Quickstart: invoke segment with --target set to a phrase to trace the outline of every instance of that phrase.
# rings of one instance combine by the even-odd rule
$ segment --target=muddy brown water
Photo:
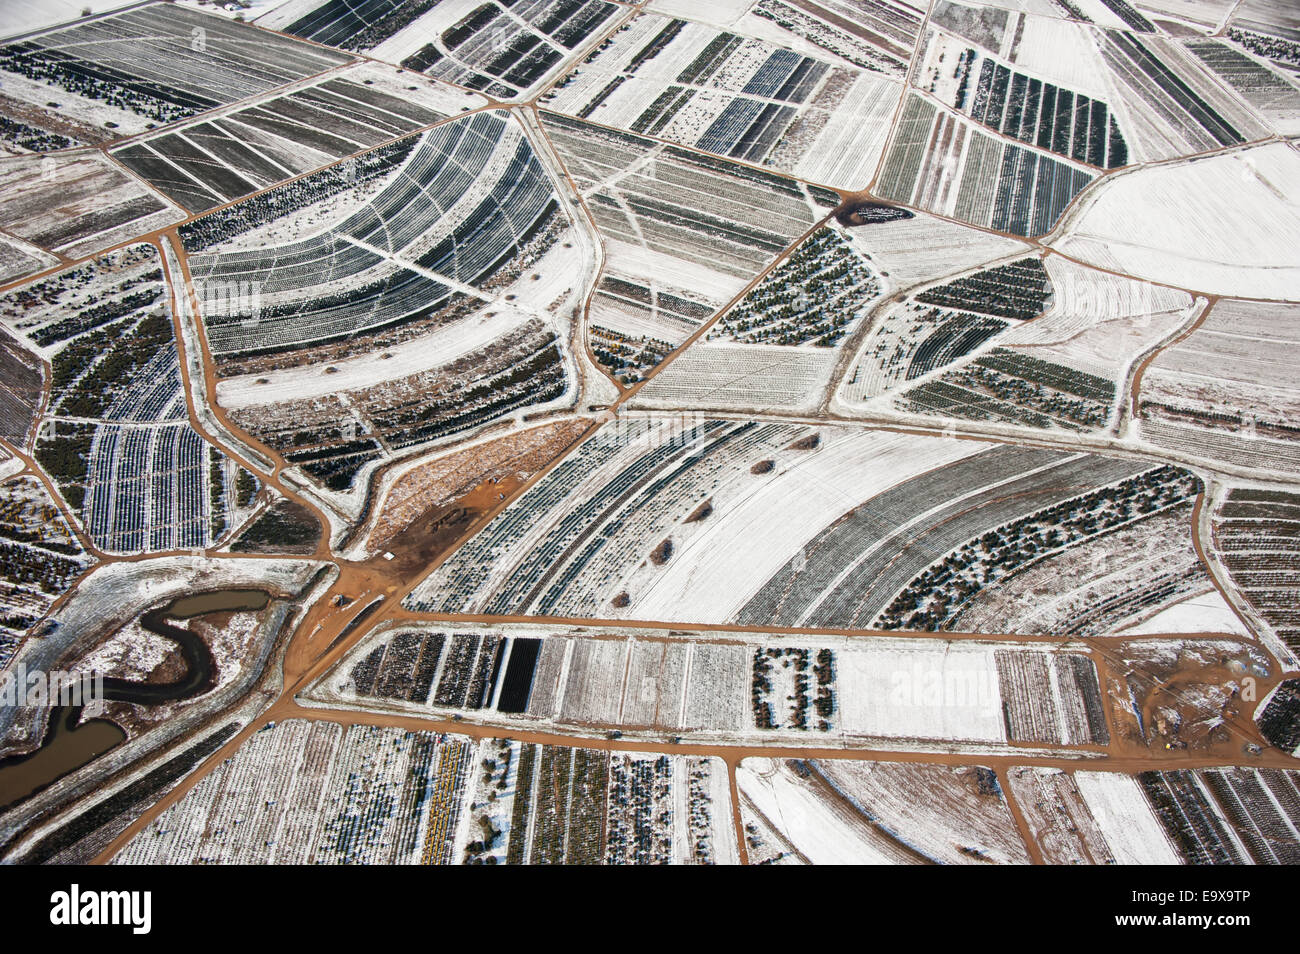
[[[168,625],[166,619],[187,619],[219,612],[263,610],[271,601],[271,593],[256,589],[231,589],[183,596],[163,608],[144,614],[140,623],[152,632],[177,642],[187,663],[187,674],[177,682],[159,685],[112,678],[104,678],[104,698],[142,705],[154,705],[182,700],[206,690],[211,683],[215,668],[208,646],[190,630]],[[127,740],[127,733],[110,719],[92,718],[78,725],[81,706],[56,707],[40,747],[32,752],[0,759],[0,810],[13,806],[110,751]]]
[[[0,760],[0,809],[5,809],[39,792],[63,777],[126,741],[127,735],[117,724],[107,719],[93,718],[77,726],[81,711],[79,706],[58,707],[52,712],[48,728],[41,746],[33,752]]]

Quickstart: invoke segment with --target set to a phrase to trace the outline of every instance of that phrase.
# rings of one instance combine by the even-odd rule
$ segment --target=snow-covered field
[[[1179,864],[1180,860],[1134,777],[1118,773],[1078,771],[1074,773],[1074,780],[1086,806],[1091,812],[1115,858],[1120,864],[1159,865]]]
[[[81,18],[87,9],[94,14],[101,14],[132,5],[140,0],[92,0],[88,3],[83,0],[42,0],[38,4],[26,0],[0,0],[0,39],[6,39],[26,33],[51,27]]]
[[[1297,300],[1300,294],[1300,244],[1294,240],[1300,229],[1300,154],[1279,142],[1221,155],[1143,169],[1108,179],[1092,190],[1070,217],[1053,245],[1066,254],[1102,268],[1113,269],[1135,277],[1221,295]]]
[[[1029,859],[994,773],[990,769],[915,763],[865,762],[845,760],[798,761],[748,758],[736,769],[744,825],[756,822],[779,838],[778,843],[809,864],[907,864],[930,863],[961,864],[1027,864]]]

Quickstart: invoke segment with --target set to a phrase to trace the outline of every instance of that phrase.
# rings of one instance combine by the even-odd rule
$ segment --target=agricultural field
[[[47,612],[55,600],[65,593],[92,562],[38,479],[31,476],[17,476],[0,483],[0,559],[4,560],[0,588],[0,670],[5,666],[21,639]]]
[[[1144,772],[1136,778],[1142,791],[1183,864],[1293,864],[1300,856],[1300,804],[1295,773],[1281,770],[1233,767],[1227,768]]]
[[[57,264],[58,260],[55,256],[30,244],[6,235],[0,237],[0,283],[7,283],[27,276]]]
[[[821,0],[817,3],[798,3],[779,0],[728,0],[702,7],[687,0],[650,0],[646,7],[650,12],[698,21],[815,56],[834,59],[874,73],[901,78],[905,73],[922,24],[924,9],[901,0]]]
[[[1008,256],[1026,253],[1027,248],[1022,242],[944,220],[927,214],[880,203],[858,203],[846,209],[849,225],[846,237],[869,262],[890,291],[934,282]]]
[[[1189,502],[1200,486],[1188,472],[1148,462],[902,435],[705,419],[680,421],[651,416],[597,433],[418,587],[406,603],[420,611],[514,613],[765,624],[922,629],[944,628],[987,583],[1010,578],[1073,549]],[[1171,572],[1183,588],[1205,582],[1193,562],[1171,555]],[[1146,535],[1138,531],[1132,545],[1139,554]],[[729,558],[733,551],[750,554],[744,562]]]
[[[593,336],[617,334],[636,341],[655,341],[674,348],[745,287],[747,281],[775,261],[788,246],[838,205],[838,197],[786,178],[670,146],[645,137],[607,129],[544,111],[541,123],[584,201],[606,250],[601,284],[586,317]]]
[[[682,407],[733,409],[811,409],[827,393],[835,365],[835,348],[860,325],[879,296],[882,286],[863,253],[841,229],[827,225],[810,236],[713,324],[702,339],[637,394],[632,405],[639,408]]]
[[[1125,430],[1129,422],[1123,391],[1143,358],[1200,314],[1202,303],[1181,292],[1123,278],[1075,264],[1056,255],[1044,260],[1052,295],[1041,317],[1014,326],[939,373],[923,376],[920,382],[900,394],[868,402],[871,409],[894,410],[940,418],[972,420],[1023,427],[1090,431]],[[917,295],[918,300],[939,298],[929,291]]]
[[[957,768],[937,764],[876,762],[835,759],[812,760],[747,758],[737,772],[742,820],[750,863],[845,864],[1028,864],[1029,858],[1010,811],[997,774],[983,765]]]
[[[438,126],[198,220],[183,231],[195,284],[210,289],[252,289],[255,294],[200,303],[206,337],[221,378],[216,396],[234,424],[280,453],[326,491],[342,494],[357,485],[357,473],[428,442],[464,434],[520,411],[573,404],[583,383],[569,345],[570,318],[565,308],[577,299],[589,255],[562,208],[551,181],[519,126],[487,112]],[[320,215],[319,224],[302,236],[285,212]]]
[[[349,56],[206,14],[177,4],[149,3],[111,14],[24,36],[0,46],[0,73],[6,98],[17,101],[27,126],[70,141],[56,146],[98,144],[117,137],[135,134],[298,81],[351,61]]]
[[[1271,143],[1192,161],[1142,168],[1105,180],[1077,206],[1053,247],[1076,260],[1143,279],[1213,294],[1293,300],[1300,263],[1292,237],[1300,226],[1294,192],[1300,167],[1300,154],[1285,144]]]
[[[368,726],[294,720],[264,727],[241,746],[237,754],[206,777],[180,801],[132,839],[115,860],[121,864],[259,863],[264,864],[446,864],[454,861],[454,840],[473,763],[474,745],[470,741],[436,734]]]
[[[1300,856],[1300,411],[1291,368],[1300,333],[1300,16],[1291,0],[106,0],[88,7],[57,0],[7,12],[0,50],[0,864],[1296,864]]]
[[[910,90],[873,189],[882,198],[913,206],[980,227],[1020,236],[1044,235],[1052,230],[1076,195],[1095,177],[1084,167],[1026,145],[1016,145],[988,133],[969,120],[940,109]]]
[[[762,40],[716,29],[703,23],[643,15],[627,24],[542,97],[546,107],[576,118],[656,138],[757,165],[766,165],[811,181],[850,190],[865,187],[880,156],[890,116],[902,91],[898,83],[870,70],[850,68],[842,61],[796,53]]]
[[[970,595],[947,625],[955,631],[1066,634],[1094,638],[1118,633],[1217,632],[1249,635],[1217,591],[1193,544],[1193,503],[1185,499],[1078,542]]]
[[[1064,158],[1095,167],[1107,169],[1125,166],[1128,161],[1128,145],[1107,103],[1009,67],[992,54],[940,33],[926,47],[926,58],[920,65],[914,84],[954,110],[993,131]]]
[[[486,739],[480,745],[480,756],[461,860],[467,864],[734,864],[738,862],[729,791],[723,763],[712,757],[647,755]]]
[[[172,225],[184,217],[184,212],[116,167],[106,157],[94,152],[56,156],[0,158],[0,227],[19,239],[47,252],[77,257],[140,234]],[[24,254],[26,258],[48,263],[36,252]],[[34,270],[32,266],[19,266],[20,274]]]
[[[1133,105],[1128,112],[1134,151],[1145,159],[1170,158],[1265,138],[1270,132],[1258,113],[1221,80],[1201,57],[1171,38],[1107,30],[1101,43],[1102,58],[1111,72],[1117,90]]]
[[[201,122],[182,125],[109,151],[111,156],[190,212],[200,213],[379,145],[398,139],[480,102],[477,97],[466,98],[424,82],[413,85],[396,71],[365,63],[284,94],[209,116]]]
[[[797,346],[809,344],[830,349],[845,337],[863,316],[866,304],[879,294],[879,283],[859,254],[841,232],[829,227],[817,232],[799,246],[753,290],[721,317],[704,339]]]
[[[984,269],[905,297],[878,319],[862,341],[851,373],[841,391],[843,401],[862,404],[904,387],[949,366],[1007,331],[1013,323],[1035,318],[1044,312],[1052,298],[1052,283],[1040,259],[1030,257]]]
[[[616,21],[622,8],[602,0],[531,0],[525,3],[464,0],[368,0],[359,4],[336,0],[291,0],[258,20],[259,25],[321,43],[369,55],[441,81],[481,92],[496,99],[508,99],[532,92]]]
[[[44,379],[44,368],[37,356],[25,349],[9,334],[0,329],[0,436],[16,447],[25,447],[29,444],[41,408]]]
[[[495,864],[499,863],[724,864],[737,861],[728,792],[718,759],[684,757],[640,757],[565,746],[541,746],[488,738],[480,741],[428,732],[299,720],[267,725],[248,739],[237,753],[131,840],[115,860],[120,864],[196,863],[327,864]]]
[[[1189,336],[1157,355],[1143,373],[1139,395],[1139,433],[1145,441],[1233,467],[1295,472],[1300,465],[1296,442],[1300,434],[1295,422],[1299,404],[1288,354],[1300,336],[1300,305],[1219,300]]]
[[[1009,745],[1097,746],[1110,741],[1097,668],[1087,654],[1020,647],[994,641],[947,643],[941,640],[877,640],[868,645],[840,636],[808,637],[797,647],[781,647],[763,633],[729,632],[724,636],[675,631],[669,636],[649,629],[559,630],[539,624],[512,624],[489,628],[427,623],[386,630],[365,641],[306,694],[315,705],[454,718],[507,728],[660,737],[665,733],[698,740],[741,738],[756,744],[778,740],[843,747],[888,738],[915,744],[950,739],[993,748]]]
[[[106,552],[135,553],[205,546],[225,534],[233,506],[233,467],[226,457],[206,443],[189,422],[171,316],[170,293],[156,246],[137,243],[11,291],[0,297],[0,320],[34,352],[49,360],[51,396],[40,419],[34,456],[56,483],[61,497],[78,516],[93,545]]]
[[[1283,77],[1232,45],[1221,40],[1184,40],[1184,46],[1218,77],[1244,99],[1276,130],[1284,135],[1293,136],[1300,132],[1300,91]]]
[[[1263,633],[1273,636],[1292,654],[1300,653],[1300,617],[1297,613],[1296,593],[1300,582],[1300,495],[1276,491],[1232,487],[1222,497],[1211,518],[1211,536],[1209,542],[1213,556],[1224,568],[1255,626]]]

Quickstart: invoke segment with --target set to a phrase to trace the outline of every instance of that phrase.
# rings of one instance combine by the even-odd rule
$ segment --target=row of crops
[[[202,212],[308,171],[332,160],[341,159],[428,125],[444,116],[420,105],[371,88],[347,78],[334,76],[310,88],[294,91],[173,132],[151,137],[112,151],[113,156],[193,213]]]
[[[771,625],[868,628],[899,594],[938,561],[935,575],[956,586],[956,580],[942,574],[944,557],[993,529],[1077,496],[1079,487],[1102,487],[1149,469],[1149,464],[1095,456],[1079,456],[1001,444],[900,482],[850,510],[812,535],[799,553],[756,591],[736,616],[739,622]],[[923,616],[922,599],[919,589],[916,613]]]
[[[610,597],[604,594],[627,568],[640,560],[724,481],[734,479],[739,464],[789,443],[796,427],[750,422],[700,421],[664,443],[637,443],[637,432],[615,434],[610,428],[583,444],[579,451],[550,473],[435,572],[407,600],[412,609],[457,612],[480,606],[482,612],[598,612]],[[633,440],[631,450],[619,445]]]
[[[370,726],[292,720],[268,725],[135,836],[115,858],[117,864],[253,863],[257,864],[654,863],[735,861],[724,766],[717,759],[613,753],[577,747],[526,744],[490,738],[477,742],[459,737]]]
[[[5,585],[0,593],[0,669],[4,668],[24,636],[57,598],[65,593],[90,562],[38,479],[19,476],[0,484],[0,569]]]
[[[332,490],[344,491],[351,487],[358,472],[369,463],[410,447],[471,430],[520,409],[560,399],[569,389],[570,381],[557,335],[534,320],[518,328],[484,348],[477,349],[447,364],[381,383],[314,398],[294,399],[232,411],[231,420],[280,452],[291,462]]]
[[[739,303],[724,315],[716,329],[710,331],[709,338],[724,338],[740,342],[791,345],[812,343],[822,347],[832,347],[849,333],[879,291],[879,281],[838,231],[827,227],[808,239]]]
[[[50,353],[51,394],[34,453],[98,548],[113,552],[134,553],[206,546],[226,529],[234,490],[226,487],[225,457],[207,444],[189,424],[166,286],[153,245],[126,246],[93,262],[70,268],[6,294],[0,307],[5,322]]]
[[[956,96],[951,106],[987,127],[1021,141],[1073,160],[1108,169],[1126,165],[1128,160],[1127,143],[1106,103],[1013,70],[970,47],[959,55]]]
[[[1073,430],[1095,430],[1105,427],[1111,416],[1116,394],[1114,382],[1061,364],[1049,362],[1007,348],[997,348],[939,377],[903,392],[895,401],[895,406],[910,412],[1046,428],[1058,427]]]
[[[736,860],[722,762],[712,758],[635,754],[485,739],[464,857],[469,864],[711,864]]]
[[[1296,824],[1300,817],[1300,795],[1293,773],[1272,769],[1236,768],[1145,772],[1138,775],[1140,787],[1181,859],[1187,864],[1295,864],[1300,858],[1300,840],[1296,836]]]
[[[417,70],[437,79],[502,98],[513,97],[535,86],[561,63],[566,55],[608,23],[618,11],[618,6],[599,0],[542,0],[505,9],[510,4],[482,3],[448,26],[433,40],[402,60],[403,68]]]
[[[0,47],[0,70],[46,84],[53,90],[85,97],[159,123],[171,122],[288,84],[349,61],[345,55],[178,6],[152,3],[59,28]]]
[[[967,601],[987,586],[994,585],[1037,562],[1088,539],[1185,502],[1201,491],[1199,480],[1186,471],[1170,466],[1163,466],[1080,495],[1066,497],[1048,507],[988,529],[977,536],[973,536],[918,575],[895,595],[876,622],[883,629],[937,630],[945,627]]]
[[[910,93],[874,190],[883,198],[936,211],[982,227],[1025,236],[1045,234],[1053,227],[1075,195],[1094,178],[1090,173],[1029,148],[1004,142],[943,111],[922,97]]]
[[[1213,516],[1213,541],[1217,556],[1227,570],[1235,587],[1273,633],[1293,651],[1300,651],[1300,610],[1294,597],[1296,587],[1300,584],[1300,496],[1283,492],[1233,488]]]
[[[453,847],[474,746],[470,741],[423,732],[296,720],[268,725],[137,835],[114,860],[119,864],[254,863],[268,864],[448,863],[453,860]]]

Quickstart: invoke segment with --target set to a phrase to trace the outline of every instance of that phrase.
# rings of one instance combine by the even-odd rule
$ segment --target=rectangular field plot
[[[635,754],[487,739],[480,744],[463,858],[467,864],[736,864],[738,860],[726,768],[720,758]]]
[[[995,132],[1083,164],[1108,169],[1128,164],[1128,146],[1108,104],[1009,67],[987,52],[938,33],[928,45],[914,85],[926,90],[945,104]]]
[[[110,154],[191,212],[202,212],[361,151],[401,137],[447,116],[455,109],[448,94],[438,94],[423,84],[414,88],[371,66],[334,75],[316,84],[132,143]]]
[[[1031,836],[1037,844],[1045,862],[1052,864],[1116,864],[1117,859],[1097,818],[1089,808],[1074,774],[1051,768],[1014,767],[1008,771],[1011,793],[1025,818]],[[1111,836],[1123,840],[1126,831],[1114,831]]]
[[[1001,232],[1027,236],[1049,233],[1076,194],[1094,178],[1087,170],[1027,147],[1002,142],[967,121],[939,109],[916,94],[909,94],[874,189],[879,196]]]
[[[742,161],[775,167],[806,179],[848,189],[865,186],[883,148],[889,120],[901,91],[899,83],[884,77],[782,49],[766,41],[745,37],[686,20],[643,15],[615,34],[597,54],[571,72],[543,100],[551,109],[582,119],[663,139]]]
[[[626,754],[563,746],[535,745],[489,738],[480,741],[422,731],[296,720],[265,726],[125,846],[114,860],[119,864],[253,863],[262,864],[559,864],[733,864],[738,861],[725,765],[714,758]]]
[[[0,330],[0,435],[17,447],[26,447],[33,432],[43,399],[44,369],[36,355],[24,348],[6,332]]]
[[[633,399],[632,406],[645,409],[687,407],[705,409],[747,410],[759,413],[775,409],[790,410],[811,410],[827,389],[835,362],[835,352],[830,349],[781,347],[777,346],[701,342],[695,344],[652,380]]]
[[[426,732],[292,720],[263,728],[136,837],[115,857],[118,864],[256,863],[261,864],[444,864],[456,862],[455,840],[476,746],[471,741]]]
[[[1094,663],[1081,653],[1012,646],[992,641],[899,640],[809,636],[797,647],[782,647],[777,636],[743,632],[720,634],[606,628],[587,633],[563,632],[538,624],[494,627],[490,632],[461,626],[407,624],[369,638],[308,691],[317,704],[458,717],[501,727],[554,726],[558,729],[661,735],[666,732],[703,740],[738,736],[755,741],[778,739],[825,745],[859,744],[863,740],[955,740],[980,747],[1105,745],[1109,736]]]

